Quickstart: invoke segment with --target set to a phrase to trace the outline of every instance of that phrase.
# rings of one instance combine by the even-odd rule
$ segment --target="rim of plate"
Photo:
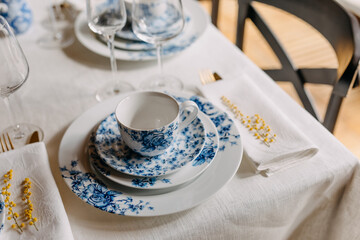
[[[81,12],[76,19],[74,27],[75,34],[80,43],[93,52],[105,57],[110,57],[109,52],[107,45],[98,40],[93,32],[88,28],[85,12]],[[188,12],[196,23],[194,26],[194,33],[196,33],[196,39],[190,44],[183,49],[179,49],[163,56],[164,58],[172,56],[181,52],[186,49],[194,43],[204,32],[210,22],[210,18],[203,7],[195,1],[191,0],[183,0],[183,5],[184,11]],[[150,60],[155,60],[157,55],[151,55],[147,54],[147,50],[131,51],[120,49],[115,49],[115,58],[121,60],[135,61]]]
[[[141,195],[138,190],[131,191],[122,189],[120,193],[118,189],[111,186],[101,185],[98,179],[93,179],[94,175],[91,171],[87,159],[87,155],[84,150],[90,133],[97,124],[105,117],[112,112],[118,101],[127,96],[126,93],[117,97],[101,102],[88,110],[75,119],[66,131],[61,141],[59,151],[59,163],[63,178],[67,186],[80,198],[85,202],[103,211],[120,215],[143,217],[148,216],[157,216],[170,214],[186,210],[195,207],[211,197],[229,182],[236,173],[241,163],[243,155],[243,146],[241,137],[238,130],[230,117],[224,112],[204,98],[183,93],[180,97],[187,98],[202,103],[204,108],[211,106],[219,113],[218,117],[222,118],[225,116],[229,124],[225,126],[215,124],[219,134],[220,139],[226,135],[215,158],[209,168],[205,171],[195,180],[185,186],[166,193],[153,191],[152,195]],[[91,180],[83,185],[72,185],[74,182],[70,178],[74,172],[80,174],[78,177],[84,177]],[[210,117],[213,122],[222,119],[215,119]],[[113,200],[111,203],[107,201],[108,197]],[[75,178],[75,183],[79,180],[79,178]],[[229,136],[233,137],[229,141]],[[225,146],[225,150],[220,150]],[[227,130],[222,129],[224,126]]]

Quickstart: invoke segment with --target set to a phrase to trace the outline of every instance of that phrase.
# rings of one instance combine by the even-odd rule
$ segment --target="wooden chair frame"
[[[316,29],[327,39],[334,49],[336,54],[339,65],[338,69],[318,68],[297,68],[279,40],[257,10],[253,6],[252,2],[256,0],[238,0],[239,5],[238,14],[237,34],[236,45],[243,50],[243,45],[245,25],[245,21],[248,17],[261,32],[266,40],[277,56],[282,66],[282,69],[277,69],[265,70],[266,73],[276,81],[291,81],[306,110],[320,121],[320,118],[308,93],[304,87],[304,83],[325,84],[332,85],[333,89],[330,98],[324,119],[323,124],[329,131],[333,132],[342,101],[347,94],[350,88],[359,84],[359,78],[357,73],[360,56],[360,35],[359,24],[356,18],[345,10],[335,2],[331,0],[258,0],[255,2],[261,2],[276,7],[296,16],[308,23]]]

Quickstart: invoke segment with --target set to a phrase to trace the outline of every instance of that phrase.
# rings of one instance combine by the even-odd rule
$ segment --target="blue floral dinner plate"
[[[154,177],[172,173],[178,170],[197,157],[204,145],[205,139],[205,131],[204,126],[199,117],[196,117],[189,125],[179,132],[173,144],[163,154],[152,157],[143,156],[131,150],[122,140],[117,121],[114,112],[102,121],[97,129],[93,138],[89,139],[94,145],[102,161],[112,168],[122,173],[140,177]]]
[[[173,188],[193,180],[209,167],[215,157],[218,148],[219,140],[216,128],[209,118],[200,111],[199,117],[204,125],[206,134],[204,147],[201,151],[200,155],[182,168],[181,170],[169,175],[154,177],[134,177],[115,171],[102,161],[97,152],[94,141],[89,141],[88,151],[90,164],[94,167],[95,171],[115,183],[128,187],[139,189],[162,189]],[[89,138],[94,138],[94,132],[91,137]]]
[[[178,36],[166,43],[162,50],[162,56],[166,57],[173,56],[183,51],[192,45],[204,32],[210,22],[209,16],[205,11],[200,4],[192,0],[182,0],[184,12],[188,17],[185,19],[189,20],[185,25],[183,32]],[[98,54],[106,57],[110,57],[110,53],[106,44],[99,40],[93,32],[89,28],[87,24],[86,14],[83,12],[78,15],[74,27],[75,34],[79,41],[88,49]],[[134,51],[131,47],[135,47],[136,41],[127,43],[131,43],[124,47],[124,45],[114,50],[115,58],[118,59],[133,61],[146,60],[155,60],[157,57],[155,49],[146,49]],[[140,45],[136,45],[136,47],[141,47]]]
[[[2,195],[0,193],[0,233],[1,233],[4,227],[5,220],[5,216],[6,212],[5,209],[5,205],[4,200]]]
[[[99,103],[84,113],[75,120],[66,131],[62,139],[59,150],[59,163],[61,174],[65,182],[73,193],[88,204],[103,211],[120,215],[133,216],[157,216],[175,213],[189,209],[196,206],[212,196],[228,183],[236,173],[241,162],[243,153],[243,147],[239,132],[234,123],[225,112],[215,106],[207,100],[197,96],[181,95],[180,101],[187,99],[195,101],[201,111],[209,117],[216,127],[219,137],[219,146],[217,154],[207,169],[194,180],[184,186],[180,186],[174,190],[160,193],[155,192],[147,194],[137,189],[121,188],[104,181],[92,172],[89,162],[88,155],[84,150],[84,146],[87,146],[89,137],[94,128],[102,120],[111,114],[120,100],[128,95],[125,93],[118,96]]]

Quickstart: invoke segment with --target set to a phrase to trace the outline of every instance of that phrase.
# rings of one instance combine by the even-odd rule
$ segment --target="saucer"
[[[154,177],[135,177],[120,173],[114,170],[102,161],[97,152],[94,144],[90,140],[89,145],[89,159],[90,163],[98,174],[100,174],[113,182],[128,187],[139,189],[163,189],[176,187],[185,183],[189,182],[194,179],[207,169],[207,168],[215,157],[218,149],[219,141],[216,127],[208,117],[204,113],[200,112],[199,117],[204,126],[206,133],[205,144],[198,157],[184,166],[181,170],[169,175]]]
[[[202,121],[197,117],[189,125],[179,132],[173,144],[163,154],[152,157],[146,157],[136,153],[126,146],[122,140],[116,119],[115,114],[113,113],[101,122],[95,133],[94,137],[90,138],[90,143],[94,144],[95,148],[103,162],[112,168],[122,173],[134,176],[143,177],[150,177],[159,176],[172,173],[178,170],[189,162],[196,158],[199,154],[204,145],[205,139],[205,130]]]

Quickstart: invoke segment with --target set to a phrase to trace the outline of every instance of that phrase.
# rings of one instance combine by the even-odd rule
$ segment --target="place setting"
[[[61,143],[59,153],[59,163],[63,178],[72,191],[85,202],[104,211],[121,215],[138,216],[155,216],[173,213],[196,206],[218,191],[235,173],[242,159],[242,145],[239,133],[228,115],[203,98],[184,94],[167,93],[156,91],[138,91],[107,100],[98,104],[83,114],[73,122],[66,132]],[[175,200],[178,204],[168,204]]]
[[[200,111],[197,117],[191,122],[187,128],[179,132],[177,137],[171,145],[164,153],[150,158],[136,153],[128,148],[122,141],[115,116],[112,114],[100,123],[99,127],[93,133],[90,138],[88,147],[90,164],[95,170],[106,178],[116,183],[129,187],[141,189],[163,189],[172,188],[192,180],[202,173],[211,163],[215,156],[218,149],[219,141],[216,129],[212,122]]]
[[[103,26],[95,27],[97,24],[93,22],[93,17],[85,12],[80,13],[76,19],[74,28],[76,36],[81,43],[90,50],[100,55],[107,57],[113,57],[117,59],[132,61],[147,60],[155,60],[158,58],[157,39],[148,37],[144,30],[140,28],[144,22],[142,9],[150,9],[149,6],[153,7],[155,1],[135,1],[135,8],[132,10],[132,1],[124,0],[124,7],[126,10],[117,26],[116,32],[112,38],[111,44],[114,48],[114,53],[109,52],[109,39],[106,32],[103,19]],[[168,28],[167,32],[161,32],[167,39],[163,45],[161,51],[162,56],[167,57],[172,56],[181,52],[193,44],[202,34],[210,22],[209,17],[202,7],[190,0],[183,0],[178,10],[176,4],[162,3],[162,22],[157,21],[156,23],[146,27],[146,31],[153,33],[160,33],[162,26],[170,26],[173,21],[179,21],[175,18],[180,18],[179,24],[179,30]],[[148,13],[147,18],[152,17]],[[148,5],[147,7],[141,6],[145,4]],[[118,14],[117,19],[120,19]],[[136,16],[133,19],[132,15]]]
[[[84,113],[72,123],[63,137],[59,152],[59,163],[63,178],[73,192],[87,203],[104,211],[121,215],[140,216],[156,216],[180,211],[196,206],[220,189],[235,173],[242,159],[242,143],[238,132],[228,115],[203,98],[182,93],[183,82],[175,76],[164,74],[162,70],[162,56],[170,56],[183,50],[200,37],[209,22],[208,16],[200,6],[190,1],[145,1],[137,0],[111,3],[93,0],[87,0],[86,13],[80,14],[75,23],[75,33],[81,43],[94,52],[110,58],[111,67],[113,75],[112,82],[105,91],[98,91],[96,97],[101,102]],[[158,59],[159,73],[149,77],[141,85],[140,89],[150,89],[154,91],[144,91],[132,92],[125,82],[114,79],[117,68],[115,59],[132,60]],[[166,204],[173,199],[183,199],[181,205]],[[219,161],[222,155],[226,157],[227,161]],[[177,92],[162,92],[170,89]],[[221,168],[218,174],[213,173]],[[204,187],[210,183],[210,187]]]

